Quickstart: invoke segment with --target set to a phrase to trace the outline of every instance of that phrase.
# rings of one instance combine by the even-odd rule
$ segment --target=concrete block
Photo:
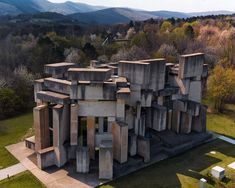
[[[27,138],[25,140],[25,146],[30,149],[33,150],[35,150],[35,136],[31,136],[33,137]]]
[[[146,127],[148,128],[152,128],[152,108],[150,107],[151,108],[146,108]]]
[[[48,106],[46,105],[42,105],[34,108],[33,113],[34,119],[35,137],[35,149],[36,151],[44,149],[50,146],[50,140],[49,123],[49,115]]]
[[[65,145],[64,144],[67,140],[69,137],[70,113],[70,105],[57,105],[53,107],[53,143],[55,154],[55,162],[58,167],[60,167],[64,165],[68,160],[67,155],[67,150]]]
[[[166,130],[166,126],[167,112],[167,108],[163,106],[155,105],[153,106],[152,107],[152,113],[153,117],[152,128],[153,129],[157,131],[162,131]]]
[[[212,176],[221,180],[225,177],[225,169],[221,167],[217,166],[216,166],[212,168],[211,171]]]
[[[142,137],[138,137],[137,140],[137,154],[142,157],[143,157],[145,163],[148,163],[150,160],[150,140]]]
[[[98,117],[116,117],[116,101],[78,101],[79,108],[78,115],[78,116],[85,117],[89,116]]]
[[[133,107],[130,107],[129,105],[128,109],[126,109],[125,121],[128,125],[129,130],[133,129],[134,127],[134,118],[135,120],[134,114]]]
[[[172,117],[172,131],[173,131],[177,133],[179,133],[180,129],[180,118],[181,112],[176,110],[173,110]]]
[[[181,113],[180,128],[180,133],[189,134],[191,132],[192,122],[192,116],[186,113],[182,112]]]
[[[37,158],[37,164],[38,168],[43,169],[48,168],[46,167],[50,167],[54,165],[55,165],[55,156],[54,149],[53,147],[49,147],[41,150],[39,150],[36,152]]]
[[[79,173],[89,173],[90,158],[89,157],[89,149],[86,147],[79,147],[77,148],[76,157],[76,171]]]
[[[167,119],[167,128],[168,130],[172,130],[172,117],[173,111],[172,110],[168,110]]]
[[[99,133],[103,133],[104,131],[104,118],[103,117],[99,117],[98,120],[99,129]]]
[[[115,160],[116,160],[121,164],[126,162],[127,161],[128,153],[128,125],[122,122],[114,122],[112,126],[113,142],[113,155]]]
[[[141,105],[138,101],[136,107],[136,114],[134,128],[135,134],[138,135],[139,133],[140,122],[141,114]]]
[[[206,188],[207,186],[207,180],[203,178],[201,178],[199,182],[199,188]]]
[[[125,119],[125,100],[121,99],[117,99],[116,110],[116,118],[121,121],[124,121]]]
[[[198,54],[192,54],[184,55],[180,56],[179,65],[179,78],[183,79],[185,78],[189,78],[199,76],[201,76],[203,72],[203,67],[205,59],[204,54],[200,53],[196,53]]]
[[[69,95],[70,94],[70,90],[71,82],[66,80],[57,79],[53,78],[45,78],[44,81],[44,85],[51,91],[52,91],[65,94]]]
[[[131,156],[135,156],[137,153],[137,135],[136,135],[132,133],[133,134],[129,134],[128,139],[128,145],[129,155]]]
[[[113,177],[113,146],[112,142],[108,141],[102,141],[101,145],[100,143],[99,156],[99,179],[106,179],[111,180]]]
[[[62,78],[66,77],[67,73],[67,70],[70,68],[75,66],[75,64],[73,63],[62,62],[60,63],[48,64],[44,66],[44,72],[47,74],[51,74],[53,78]]]
[[[90,159],[93,159],[94,161],[95,157],[95,117],[87,117],[87,145],[89,149],[89,153]]]
[[[153,92],[150,90],[142,90],[141,93],[141,106],[144,107],[151,107],[153,96]]]
[[[37,99],[38,99],[44,102],[49,102],[57,104],[68,104],[70,103],[70,99],[68,95],[58,93],[49,91],[41,91],[36,94]]]
[[[199,132],[206,132],[206,123],[207,107],[202,105],[200,107],[200,112],[199,116],[195,117],[193,117],[192,124],[192,131]]]
[[[71,118],[70,133],[70,145],[72,146],[74,146],[78,145],[78,115],[79,105],[77,104],[72,104],[71,107]]]
[[[92,68],[94,69],[86,68],[70,68],[68,71],[69,78],[70,80],[87,81],[106,81],[111,78],[111,69],[107,69],[99,68],[101,69]]]
[[[178,100],[174,100],[173,103],[173,109],[178,111],[185,112],[187,111],[187,107],[188,101]]]
[[[194,101],[200,103],[201,103],[202,95],[202,82],[200,81],[191,81],[190,84],[189,96],[188,99],[192,101]]]
[[[104,141],[108,141],[113,142],[113,135],[109,133],[96,133],[95,136],[95,147],[98,148],[99,148],[101,143]]]

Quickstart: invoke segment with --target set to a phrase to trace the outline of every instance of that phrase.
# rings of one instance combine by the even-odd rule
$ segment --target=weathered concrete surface
[[[167,110],[167,108],[163,106],[155,105],[154,105],[152,109],[153,118],[152,127],[154,130],[159,131],[164,131],[166,128]]]
[[[49,115],[48,108],[46,105],[42,105],[34,108],[33,112],[34,118],[35,138],[35,147],[36,151],[46,148],[50,146],[50,142],[49,125]]]
[[[194,54],[184,55],[180,56],[179,65],[179,78],[184,79],[184,78],[188,78],[192,77],[201,76],[203,72],[203,67],[205,59],[204,58],[204,54],[200,53],[196,53],[198,54]]]
[[[137,154],[141,156],[142,157],[143,157],[145,163],[148,163],[150,160],[150,140],[142,137],[138,137],[137,140]]]
[[[48,168],[46,167],[50,167],[56,164],[56,159],[55,152],[53,147],[50,147],[37,151],[37,164],[38,168],[43,169]]]
[[[107,179],[111,180],[113,177],[113,143],[109,141],[102,141],[100,145],[99,154],[99,179]]]
[[[94,161],[95,157],[95,117],[87,117],[87,145],[89,149],[89,153],[90,159],[93,159]]]
[[[114,122],[112,125],[113,143],[113,155],[114,159],[116,159],[121,164],[126,162],[127,161],[128,153],[128,125],[124,123],[120,122]]]
[[[89,157],[89,148],[85,147],[79,147],[77,148],[76,157],[76,171],[80,173],[89,173],[90,158]]]
[[[78,115],[79,105],[77,104],[72,104],[71,107],[71,119],[70,123],[71,121],[70,128],[70,145],[72,146],[76,146],[78,143]]]
[[[130,157],[131,156],[135,156],[137,153],[137,134],[136,136],[133,132],[132,134],[129,134],[128,143],[128,148]]]

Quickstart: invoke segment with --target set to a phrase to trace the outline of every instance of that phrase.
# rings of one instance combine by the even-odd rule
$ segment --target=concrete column
[[[133,111],[131,105],[127,111],[126,109],[125,121],[128,125],[129,130],[134,128],[134,116]]]
[[[141,105],[138,101],[136,108],[136,112],[135,123],[134,131],[135,129],[135,134],[138,135],[139,133],[139,128],[141,113]]]
[[[135,156],[137,153],[137,135],[136,135],[132,133],[133,134],[129,134],[128,139],[128,148],[130,156]]]
[[[143,157],[145,163],[148,163],[150,160],[150,140],[142,137],[138,137],[137,140],[137,154],[141,156],[142,157]]]
[[[112,124],[116,121],[115,117],[108,117],[108,133],[112,133]]]
[[[127,161],[128,153],[128,125],[124,123],[120,122],[114,122],[112,126],[113,142],[113,151],[114,159],[116,159],[121,164]]]
[[[172,117],[172,121],[173,119],[172,124],[172,130],[176,132],[177,133],[179,133],[180,129],[180,116],[181,112],[176,110],[173,110]]]
[[[93,159],[94,161],[95,157],[95,117],[87,117],[87,145],[89,149],[89,153],[90,159]]]
[[[181,115],[181,122],[180,133],[190,134],[189,133],[191,132],[192,122],[192,116],[189,114],[182,112]]]
[[[152,111],[151,106],[150,108],[146,108],[146,127],[151,128],[152,128]]]
[[[158,99],[158,105],[161,105],[162,106],[164,102],[164,97],[163,96],[159,96]]]
[[[57,105],[53,107],[53,144],[55,152],[55,162],[58,167],[60,167],[64,165],[68,160],[67,155],[67,151],[65,146],[64,145],[65,141],[69,138],[69,134],[70,116],[70,106],[68,105]]]
[[[44,149],[50,146],[50,140],[49,123],[49,119],[48,106],[46,105],[42,105],[34,108],[33,112],[34,116],[34,120],[35,136],[35,150],[37,151],[43,149]]]
[[[78,147],[76,154],[76,171],[79,173],[89,173],[89,167],[90,163],[89,154],[89,149],[86,147]]]
[[[125,120],[125,100],[121,99],[117,99],[116,112],[116,117],[118,120],[123,121]]]
[[[141,117],[139,125],[139,134],[138,135],[145,137],[146,122],[144,121],[146,121],[145,114],[141,114]]]
[[[106,179],[111,180],[113,177],[113,147],[112,142],[108,141],[104,141],[100,144],[99,155],[99,179]]]
[[[168,110],[167,121],[167,126],[168,130],[171,130],[172,128],[172,110]]]
[[[103,133],[104,131],[104,118],[103,117],[99,117],[98,119],[99,129],[99,133]]]
[[[71,107],[71,119],[70,134],[70,145],[73,146],[77,146],[78,144],[78,115],[79,105],[77,104],[72,104]]]

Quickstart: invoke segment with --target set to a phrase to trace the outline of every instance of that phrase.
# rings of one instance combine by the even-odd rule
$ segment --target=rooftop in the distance
[[[46,63],[45,67],[60,67],[71,66],[76,65],[74,63],[62,62],[61,63],[47,64]]]
[[[71,68],[67,71],[72,72],[107,72],[111,70],[112,69],[108,69],[100,68],[101,69],[94,68],[90,69],[92,68]]]

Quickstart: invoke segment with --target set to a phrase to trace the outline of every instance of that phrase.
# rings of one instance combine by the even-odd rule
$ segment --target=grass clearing
[[[0,181],[0,187],[3,188],[45,188],[45,186],[35,177],[28,171],[24,172],[12,177],[9,178],[11,179],[6,179],[2,181]]]
[[[140,188],[144,187],[153,188],[157,187],[162,188],[175,188],[179,187],[186,188],[198,188],[198,183],[200,178],[205,178],[208,182],[208,188],[217,187],[219,188],[224,187],[235,187],[235,171],[227,169],[227,165],[235,161],[235,146],[231,144],[225,142],[221,140],[216,140],[211,142],[187,152],[174,158],[168,159],[144,169],[136,172],[124,177],[122,177],[102,187],[103,188],[121,187],[128,188],[133,188],[131,187]],[[210,177],[209,173],[211,168],[218,165],[226,168],[226,174],[227,178],[221,183],[217,180],[211,177]],[[211,151],[215,151],[216,153],[212,155]]]
[[[28,113],[26,114],[9,119],[1,121],[0,122],[0,169],[13,165],[19,162],[5,149],[5,146],[16,143],[23,139],[25,134],[27,134],[28,130],[32,128],[33,122],[33,117],[32,113]]]

